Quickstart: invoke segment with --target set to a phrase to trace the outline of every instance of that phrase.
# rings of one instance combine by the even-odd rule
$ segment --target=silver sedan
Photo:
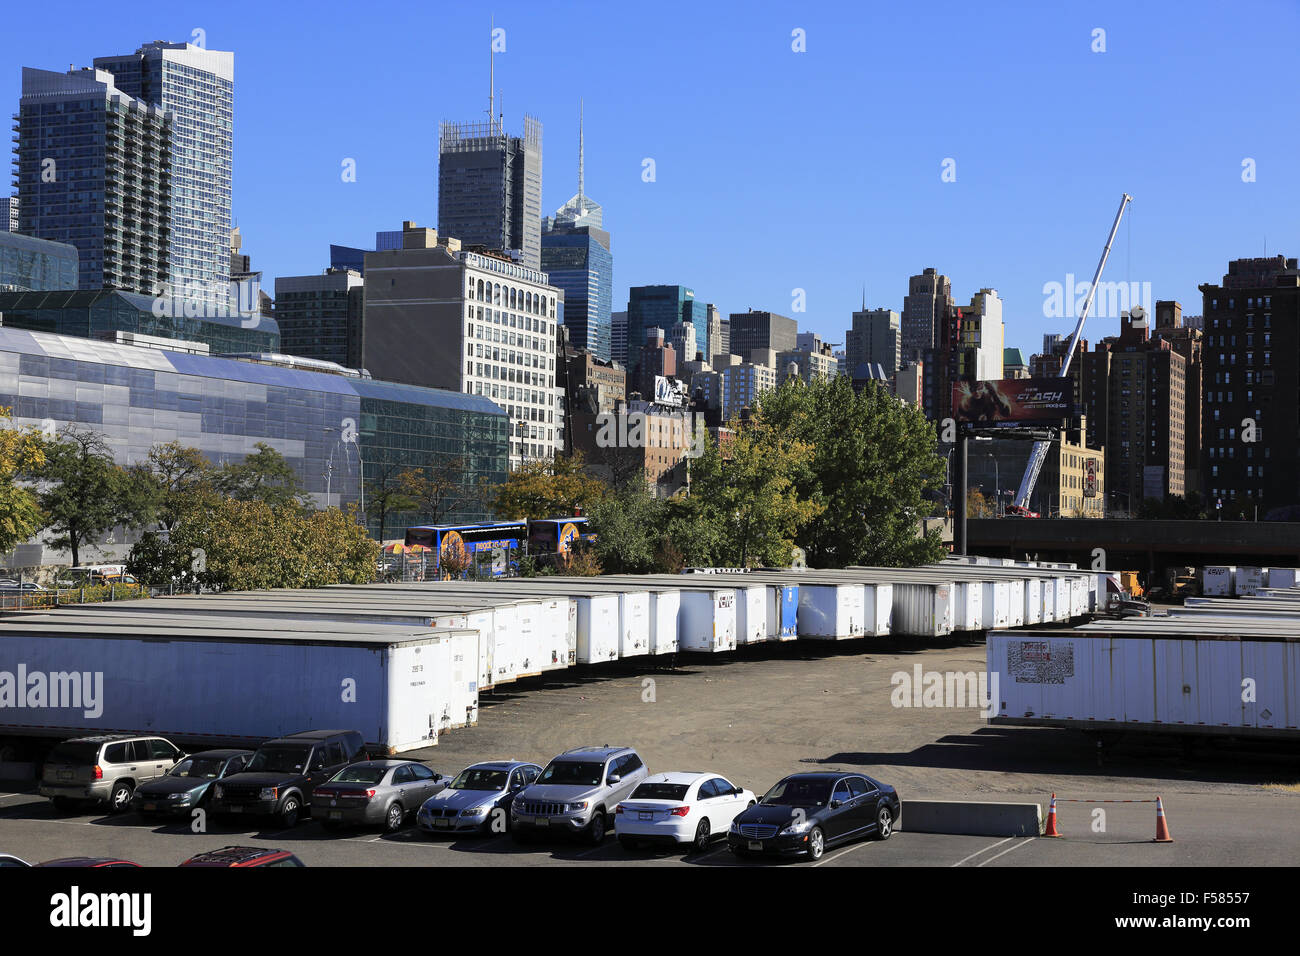
[[[426,832],[478,831],[485,834],[504,831],[508,825],[511,804],[515,795],[537,778],[543,768],[535,764],[508,760],[478,763],[465,769],[441,791],[430,798],[421,806],[417,815],[417,825]]]
[[[382,825],[387,833],[401,828],[406,820],[423,802],[446,786],[447,778],[418,762],[395,759],[378,759],[355,763],[346,767],[313,791],[311,803],[312,816],[328,828],[341,825]]]

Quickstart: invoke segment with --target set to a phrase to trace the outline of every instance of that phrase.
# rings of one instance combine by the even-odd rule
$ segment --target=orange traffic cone
[[[1174,842],[1169,832],[1163,807],[1160,796],[1156,796],[1156,835],[1153,842],[1162,843],[1169,843]]]
[[[1057,829],[1057,820],[1056,797],[1054,793],[1052,793],[1044,835],[1046,837],[1061,837],[1064,835]]]

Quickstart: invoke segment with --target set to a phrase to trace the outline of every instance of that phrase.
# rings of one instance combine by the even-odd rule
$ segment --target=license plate
[[[229,806],[229,812],[235,814],[242,813],[243,808],[239,806]]]
[[[145,803],[142,808],[146,811],[152,811],[156,810],[156,803]]]
[[[536,826],[543,827],[547,827],[551,824],[549,818],[540,817],[534,821]]]
[[[71,770],[58,770],[58,778],[62,780],[71,780],[73,775]]]
[[[653,819],[653,812],[642,811],[638,813],[638,819],[644,821]]]
[[[445,828],[449,826],[450,821],[444,818],[436,818],[434,822],[435,827],[440,827]]]
[[[329,819],[334,820],[342,820],[342,811],[330,811],[329,815]]]
[[[762,842],[758,841],[748,841],[748,849],[754,851],[760,851],[764,848]]]

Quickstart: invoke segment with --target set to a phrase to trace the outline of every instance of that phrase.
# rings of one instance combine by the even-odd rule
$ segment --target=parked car
[[[0,579],[0,592],[49,593],[49,589],[31,581],[21,582],[15,579]]]
[[[166,774],[137,787],[131,799],[131,808],[143,816],[160,815],[187,815],[195,808],[205,806],[210,796],[212,782],[238,772],[243,769],[254,754],[250,750],[210,750],[188,756],[181,760]]]
[[[648,774],[648,768],[633,748],[608,746],[574,748],[553,758],[534,783],[515,796],[511,807],[510,826],[513,837],[518,843],[527,843],[535,834],[574,836],[581,835],[594,845],[603,841],[615,806],[629,795]]]
[[[179,864],[182,867],[303,867],[306,865],[295,855],[288,851],[275,849],[254,847],[228,846],[220,849],[201,853]]]
[[[677,772],[651,775],[638,785],[629,798],[618,804],[615,813],[615,832],[624,849],[634,850],[643,843],[663,843],[688,846],[694,852],[703,852],[716,835],[724,838],[734,818],[757,801],[755,794],[732,783],[717,773]]]
[[[166,774],[184,754],[178,747],[162,737],[118,734],[70,739],[55,746],[43,764],[39,793],[51,799],[56,809],[69,810],[83,802],[107,803],[111,813],[118,813],[127,809],[137,786]]]
[[[756,805],[745,810],[735,818],[728,832],[728,844],[732,852],[741,857],[751,853],[791,855],[804,855],[813,860],[820,859],[827,849],[869,834],[887,840],[901,814],[901,803],[894,788],[862,774],[833,771],[789,775],[771,788]]]
[[[0,853],[0,868],[9,867],[23,868],[32,866],[29,863],[16,856],[9,854]]]
[[[88,857],[69,857],[67,858],[60,858],[36,864],[37,867],[74,867],[97,868],[122,867],[140,867],[136,863],[115,857],[104,857],[100,858]]]
[[[315,789],[312,795],[313,813],[327,827],[349,824],[382,825],[387,833],[400,830],[409,815],[415,812],[426,800],[446,786],[447,778],[419,762],[397,759],[379,759],[356,763],[346,767],[325,783]]]
[[[484,833],[492,832],[495,819],[500,818],[503,825],[508,827],[511,806],[516,795],[542,773],[542,768],[535,764],[512,761],[479,762],[461,771],[445,788],[425,801],[417,813],[417,824],[423,830],[430,832],[476,831]]]
[[[291,828],[298,823],[304,811],[310,811],[312,794],[316,788],[350,764],[367,758],[362,733],[352,730],[319,730],[297,733],[263,743],[243,770],[213,784],[209,811],[217,816],[238,815],[275,818],[283,828]]]

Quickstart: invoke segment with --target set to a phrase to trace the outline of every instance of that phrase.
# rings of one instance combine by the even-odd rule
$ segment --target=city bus
[[[425,576],[442,577],[442,556],[463,551],[479,574],[488,574],[499,577],[517,570],[519,558],[528,539],[528,523],[522,521],[471,524],[415,526],[407,528],[404,540],[407,546],[418,545],[429,549],[430,563]],[[500,560],[493,561],[499,551]]]
[[[595,541],[595,535],[589,532],[588,527],[589,519],[585,517],[567,517],[550,519],[528,519],[528,534],[529,554],[533,556],[569,553],[577,542],[589,543]]]

